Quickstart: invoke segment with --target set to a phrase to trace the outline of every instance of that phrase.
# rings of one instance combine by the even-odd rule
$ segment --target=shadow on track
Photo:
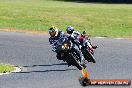
[[[26,66],[22,66],[25,67],[31,67],[44,66],[49,66],[62,65],[67,65],[67,63],[58,63],[60,64],[56,64],[46,65],[38,65]]]
[[[50,70],[38,71],[33,71],[21,72],[15,72],[18,73],[39,73],[52,72],[61,72],[66,71],[77,70],[75,69],[61,69],[63,70],[57,69],[59,70]]]
[[[51,70],[37,71],[29,71],[15,72],[16,73],[39,73],[52,72],[61,72],[66,71],[77,70],[75,69],[54,69],[56,70]],[[42,67],[49,66],[53,66],[57,65],[55,66],[62,65],[60,66],[64,65],[67,65],[67,63],[60,63],[58,64],[45,65],[34,65],[28,66],[24,66],[22,67],[28,68],[32,68],[41,66]]]

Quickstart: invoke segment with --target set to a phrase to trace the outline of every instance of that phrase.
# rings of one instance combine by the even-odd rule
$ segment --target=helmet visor
[[[48,29],[49,33],[55,32],[55,30],[49,30]]]
[[[50,36],[53,37],[55,36],[56,32],[49,32]]]

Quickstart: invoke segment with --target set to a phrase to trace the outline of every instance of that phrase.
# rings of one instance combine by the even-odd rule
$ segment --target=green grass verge
[[[10,65],[4,64],[0,64],[0,73],[4,73],[13,71],[14,69],[14,67]]]
[[[77,30],[81,32],[85,29],[90,35],[95,36],[99,36],[118,37],[128,37],[132,36],[132,5],[130,4],[102,4],[84,3],[68,2],[49,0],[0,0],[0,28],[5,28],[20,29],[24,30],[47,31],[48,28],[53,25],[57,26],[57,27],[62,30],[66,30],[65,29],[67,25],[72,25]]]

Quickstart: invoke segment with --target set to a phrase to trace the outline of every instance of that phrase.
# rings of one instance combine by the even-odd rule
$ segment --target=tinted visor
[[[49,31],[49,33],[55,32],[56,31],[52,29],[47,31]]]
[[[53,37],[55,36],[56,32],[49,32],[50,36]]]

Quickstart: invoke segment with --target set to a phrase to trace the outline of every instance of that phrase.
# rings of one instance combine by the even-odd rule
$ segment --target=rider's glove
[[[51,50],[54,52],[56,52],[56,50],[54,49]]]
[[[56,52],[56,50],[55,45],[53,48],[52,46],[52,51],[55,52]]]
[[[81,47],[83,46],[79,45],[79,49],[83,48]]]

